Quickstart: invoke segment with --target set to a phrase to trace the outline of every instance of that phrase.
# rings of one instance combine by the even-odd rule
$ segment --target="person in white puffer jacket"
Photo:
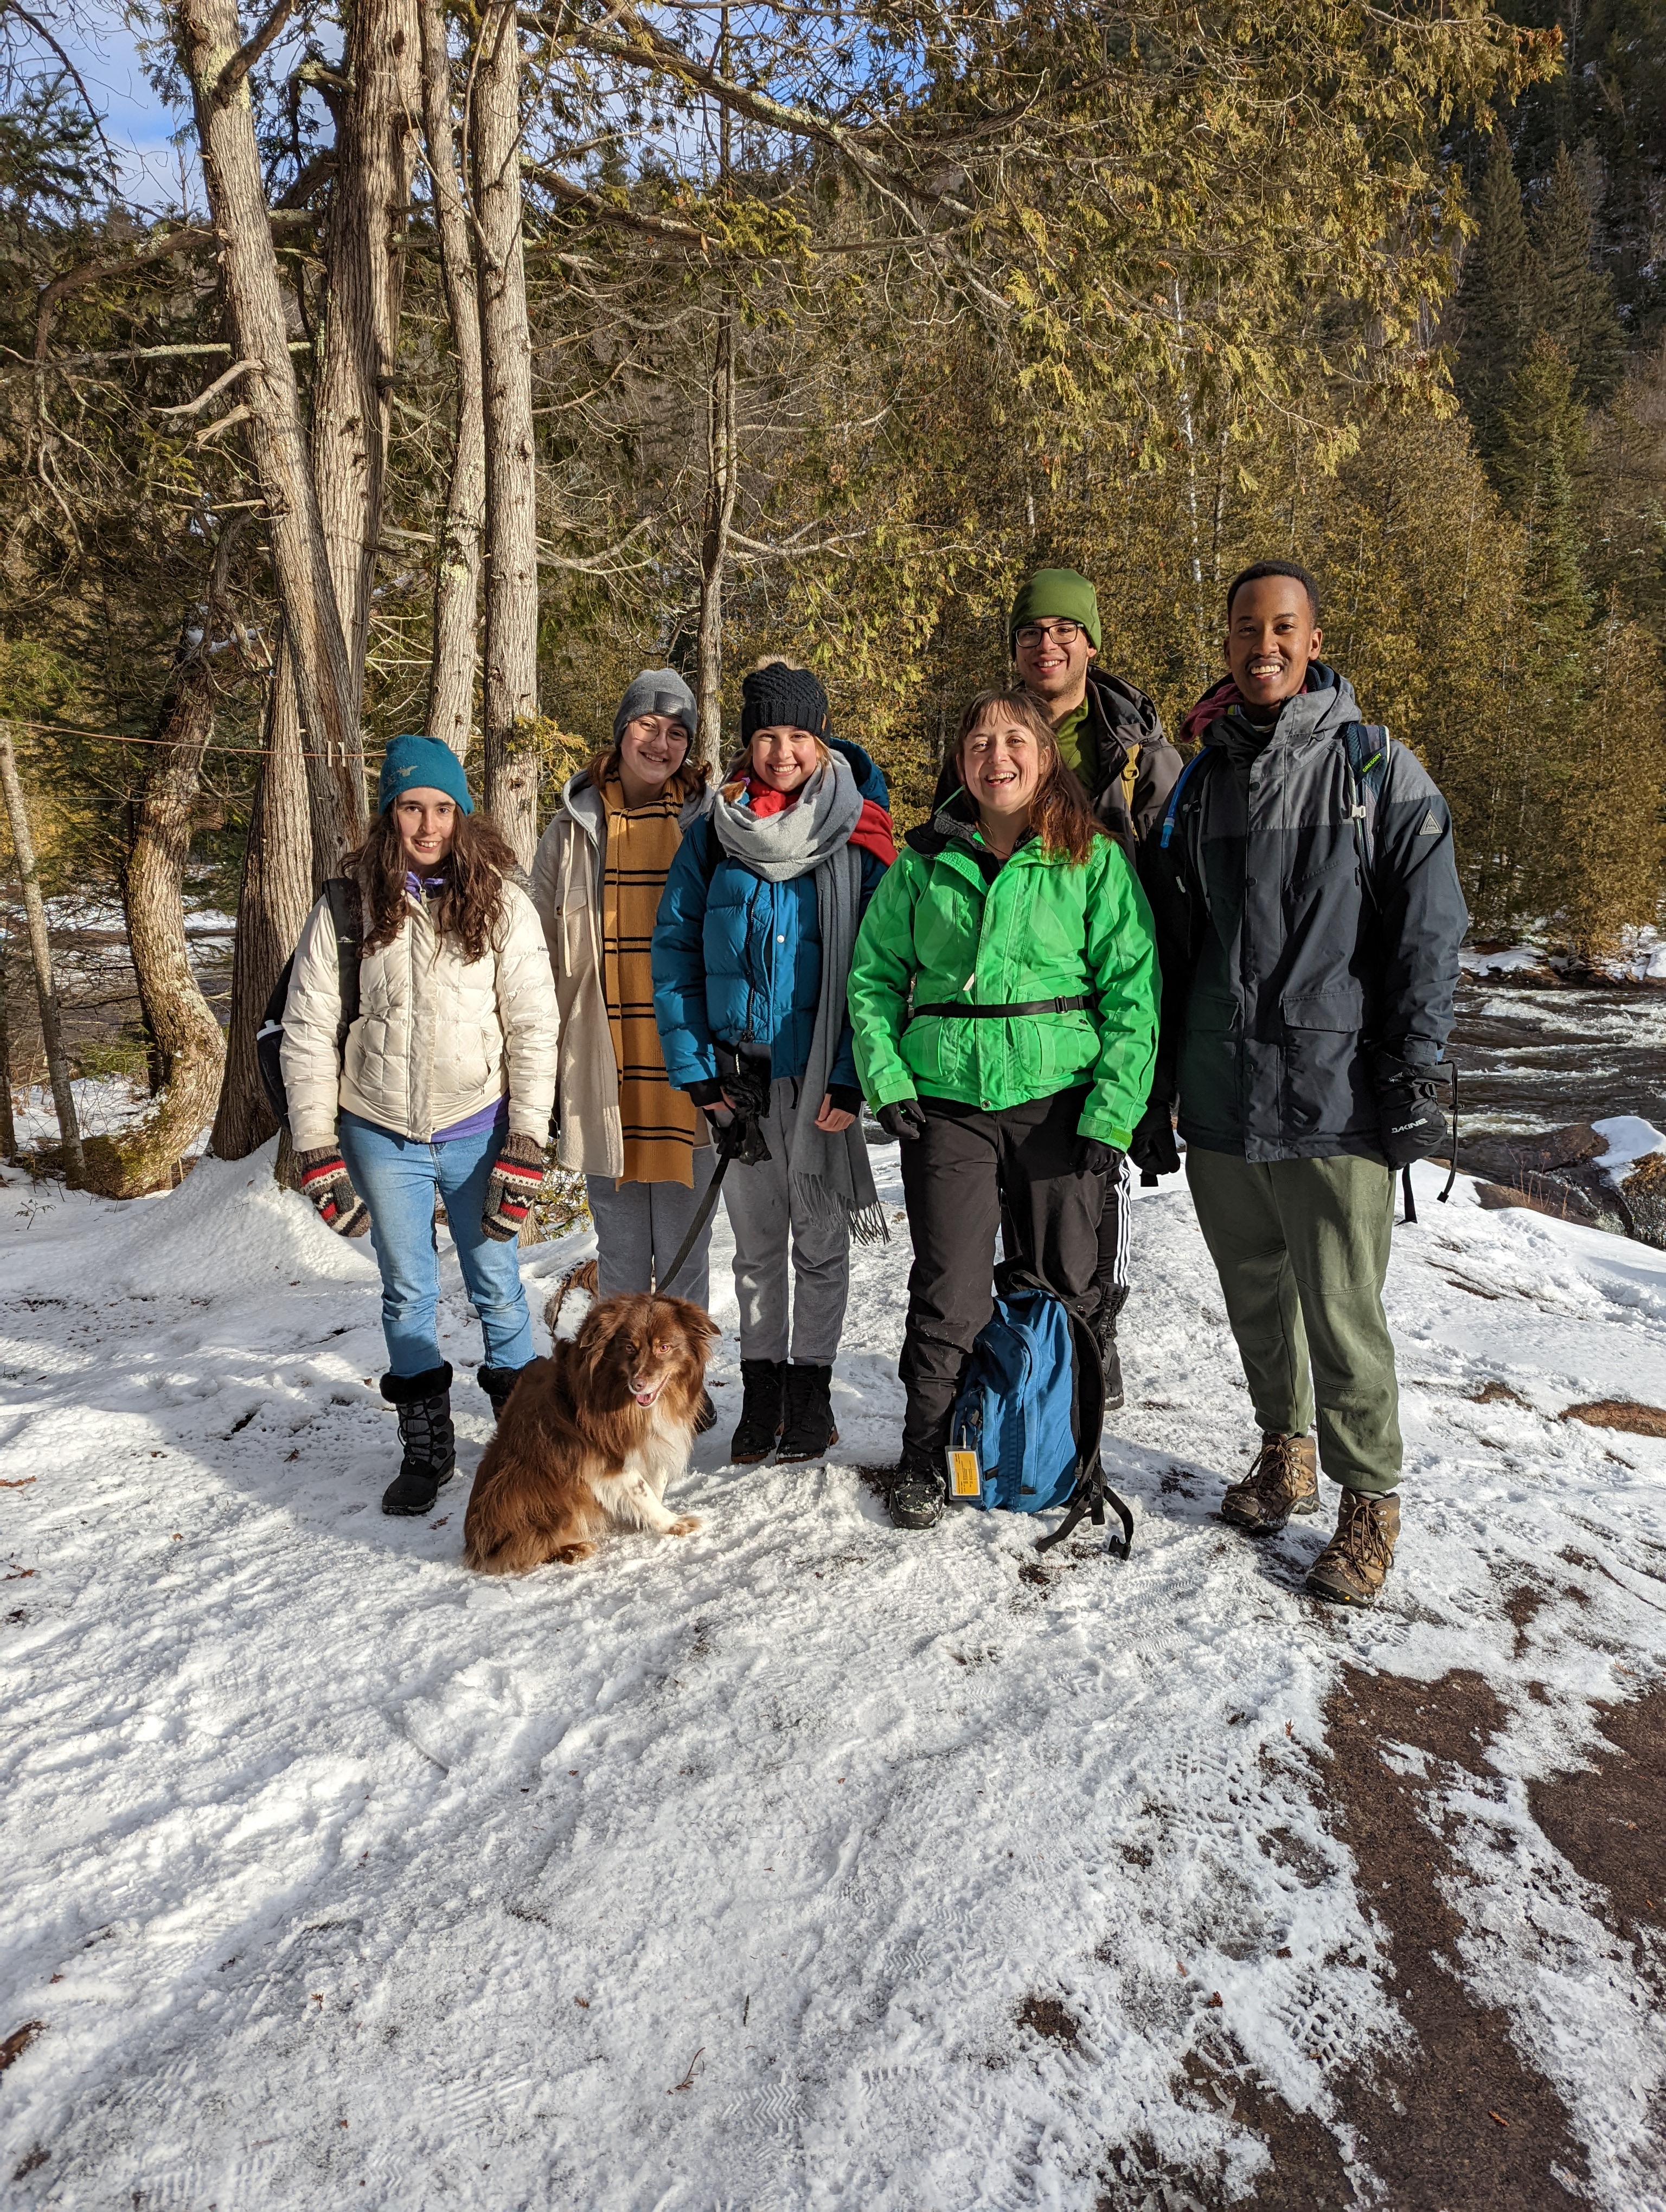
[[[390,1365],[380,1389],[398,1415],[404,1461],[381,1503],[389,1514],[424,1514],[456,1468],[449,1391],[453,1372],[438,1348],[435,1197],[442,1200],[470,1297],[481,1320],[485,1356],[477,1376],[497,1414],[534,1351],[515,1242],[543,1179],[557,1062],[558,1014],[543,932],[528,896],[513,878],[514,855],[491,823],[475,815],[460,762],[441,741],[405,735],[390,744],[381,769],[379,819],[344,870],[360,889],[363,916],[359,1012],[343,1037],[337,935],[327,899],[316,905],[298,945],[283,1018],[282,1065],[301,1187],[329,1227],[352,1237],[370,1227],[382,1279],[382,1317]]]

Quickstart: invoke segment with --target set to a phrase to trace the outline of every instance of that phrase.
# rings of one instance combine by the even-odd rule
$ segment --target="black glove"
[[[1074,1172],[1079,1176],[1110,1176],[1118,1172],[1124,1155],[1118,1148],[1097,1139],[1079,1135],[1076,1140],[1073,1162]]]
[[[863,1103],[862,1095],[858,1086],[843,1085],[830,1084],[827,1091],[828,1103],[836,1110],[860,1115]]]
[[[923,1135],[927,1124],[927,1119],[923,1108],[916,1097],[891,1102],[879,1109],[876,1118],[889,1136],[900,1141],[914,1141]]]
[[[724,1087],[721,1079],[714,1078],[702,1080],[688,1086],[685,1093],[696,1106],[708,1112],[714,1108],[721,1108],[725,1106]]]
[[[1133,1134],[1128,1155],[1145,1178],[1177,1173],[1182,1165],[1169,1105],[1165,1101],[1151,1101]]]
[[[1382,1054],[1373,1064],[1379,1105],[1379,1144],[1391,1166],[1401,1169],[1443,1149],[1447,1140],[1446,1124],[1433,1068],[1412,1066],[1397,1058]]]

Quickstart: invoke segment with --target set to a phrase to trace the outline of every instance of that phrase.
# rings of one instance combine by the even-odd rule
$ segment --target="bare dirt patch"
[[[1183,2061],[1173,2089],[1178,2101],[1222,2113],[1262,2138],[1271,2156],[1247,2195],[1227,2197],[1224,2175],[1164,2170],[1146,2137],[1116,2147],[1103,2172],[1096,2212],[1301,2212],[1373,2203],[1407,2212],[1557,2212],[1586,2203],[1587,2160],[1557,2093],[1515,2047],[1508,2013],[1478,2001],[1455,1972],[1465,1930],[1460,1912],[1445,1900],[1469,1879],[1454,1851],[1442,1797],[1456,1778],[1487,1776],[1484,1750],[1506,1718],[1497,1696],[1476,1673],[1454,1672],[1431,1686],[1347,1666],[1327,1709],[1328,1762],[1320,1785],[1332,1832],[1353,1856],[1358,1888],[1393,1974],[1385,1984],[1410,2035],[1377,2066],[1340,2065],[1326,2083],[1341,2127],[1295,2111],[1259,2076],[1254,2060],[1222,2027],[1205,2033]],[[1666,1691],[1658,1711],[1620,1741],[1608,1719],[1621,1818],[1641,1820],[1641,1806],[1666,1784]],[[1568,1855],[1612,1853],[1633,1838],[1611,1823],[1593,1834],[1588,1808],[1574,1809]],[[1666,1839],[1626,1891],[1630,1911],[1666,1903]],[[1509,1610],[1520,1632],[1531,1619],[1539,1593],[1521,1589]],[[1278,1831],[1264,1847],[1286,1863],[1291,1839]],[[1298,1878],[1323,1879],[1317,1855],[1309,1851]]]
[[[1589,1425],[1655,1437],[1666,1437],[1666,1409],[1629,1400],[1607,1399],[1569,1406],[1560,1417],[1564,1421],[1576,1420]]]
[[[1603,1744],[1594,1754],[1592,1769],[1529,1784],[1531,1814],[1544,1833],[1582,1878],[1606,1893],[1601,1916],[1623,1941],[1634,1943],[1641,1933],[1666,1934],[1666,1828],[1660,1810],[1666,1800],[1666,1686],[1627,1704],[1601,1710],[1599,1725]],[[1644,1942],[1639,1966],[1646,1972],[1653,1946]]]
[[[1361,2152],[1396,2208],[1443,2207],[1445,2212],[1519,2212],[1519,2207],[1571,2207],[1583,2201],[1557,2174],[1583,2183],[1587,2162],[1555,2089],[1525,2062],[1511,2039],[1509,2014],[1478,2001],[1446,1963],[1457,1961],[1464,1925],[1441,1891],[1464,1880],[1438,1808],[1444,1771],[1485,1776],[1484,1747],[1505,1721],[1500,1701],[1478,1674],[1457,1670],[1432,1686],[1347,1667],[1328,1711],[1332,1761],[1325,1782],[1335,1832],[1354,1853],[1361,1895],[1369,1900],[1395,1970],[1394,1997],[1417,2041],[1377,2078],[1353,2073],[1335,2084],[1342,2114],[1358,2129]],[[1383,1753],[1397,1745],[1422,1752],[1427,1771],[1422,1780],[1391,1768]]]

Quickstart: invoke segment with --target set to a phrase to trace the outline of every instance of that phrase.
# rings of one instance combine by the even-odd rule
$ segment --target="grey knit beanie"
[[[683,677],[674,669],[666,667],[641,672],[628,686],[614,718],[613,736],[616,745],[629,723],[641,714],[653,714],[675,718],[688,729],[691,744],[698,736],[698,711],[695,696]]]

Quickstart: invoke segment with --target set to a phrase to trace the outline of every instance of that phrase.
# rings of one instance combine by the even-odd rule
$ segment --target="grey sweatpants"
[[[761,1125],[772,1158],[754,1166],[730,1165],[722,1188],[734,1238],[734,1267],[742,1358],[780,1361],[790,1356],[796,1364],[830,1365],[837,1353],[849,1289],[849,1238],[848,1228],[807,1224],[792,1213],[790,1202],[791,1130],[798,1085],[788,1079],[772,1083],[769,1114]],[[789,1334],[789,1248],[792,1282]]]
[[[708,1143],[692,1153],[693,1188],[670,1182],[627,1182],[616,1188],[613,1177],[586,1176],[587,1194],[598,1235],[598,1289],[601,1296],[648,1292],[661,1279],[677,1253],[710,1180],[714,1163],[714,1149]],[[659,1283],[666,1295],[709,1306],[709,1222],[673,1284]]]

